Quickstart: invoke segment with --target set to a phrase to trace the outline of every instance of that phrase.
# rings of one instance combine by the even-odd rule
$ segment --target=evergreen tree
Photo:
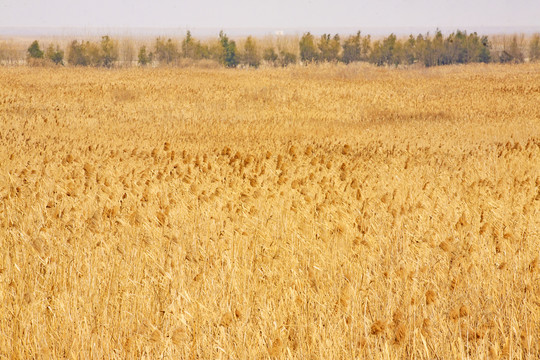
[[[467,49],[467,53],[468,57],[467,62],[489,62],[490,55],[489,50],[489,44],[486,38],[482,37],[481,39],[476,32],[469,34],[466,45]]]
[[[219,38],[219,42],[221,46],[223,51],[221,60],[222,64],[228,67],[233,68],[238,65],[238,61],[236,51],[236,45],[235,41],[230,40],[224,32],[220,30]]]
[[[42,59],[44,57],[44,53],[43,52],[40,48],[39,44],[37,40],[33,41],[29,48],[27,50],[28,54],[30,58],[38,59]]]
[[[183,57],[190,58],[194,58],[195,56],[195,41],[191,34],[192,33],[188,30],[186,34],[186,36],[182,43],[182,53]]]
[[[194,39],[192,36],[190,31],[187,31],[186,37],[182,43],[182,53],[183,57],[187,58],[196,59],[207,58],[209,54],[208,53],[208,49],[201,45],[200,41]]]
[[[490,44],[487,36],[482,36],[480,41],[481,45],[478,57],[478,61],[480,62],[487,63],[491,62]]]
[[[68,64],[76,66],[86,66],[90,65],[90,60],[86,53],[84,44],[83,42],[79,43],[79,42],[75,40],[70,43],[68,47]]]
[[[58,45],[56,45],[56,49],[52,44],[50,44],[47,49],[45,55],[46,58],[50,60],[57,65],[59,64],[63,65],[64,53],[65,52],[61,50]]]
[[[455,37],[455,47],[456,51],[455,53],[455,57],[446,62],[448,64],[454,63],[465,64],[471,62],[474,56],[474,47],[471,48],[469,40],[467,37],[467,33],[457,30]]]
[[[101,48],[100,65],[106,67],[111,67],[118,58],[118,47],[116,43],[108,36],[103,36],[100,44]]]

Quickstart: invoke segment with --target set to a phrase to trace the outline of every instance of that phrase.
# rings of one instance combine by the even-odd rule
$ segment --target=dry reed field
[[[0,359],[517,359],[540,359],[540,64],[511,65],[478,65],[401,70],[359,66],[328,65],[255,70],[181,69],[0,68]]]

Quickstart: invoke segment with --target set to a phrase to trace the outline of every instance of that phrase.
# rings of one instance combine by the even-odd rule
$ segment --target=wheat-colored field
[[[169,359],[173,358],[230,359],[288,358],[305,359],[539,359],[540,353],[540,65],[502,66],[466,66],[410,70],[330,65],[257,70],[149,69],[108,70],[68,68],[0,68],[0,359]]]

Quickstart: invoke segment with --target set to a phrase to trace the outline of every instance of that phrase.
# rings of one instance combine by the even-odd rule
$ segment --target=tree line
[[[204,43],[194,38],[189,30],[181,42],[168,38],[157,37],[152,46],[143,45],[138,49],[137,64],[141,66],[156,65],[177,65],[186,59],[197,61],[206,59],[215,61],[226,67],[234,68],[238,66],[257,67],[263,63],[272,66],[286,66],[290,64],[301,63],[342,62],[347,64],[355,62],[367,62],[380,66],[393,66],[419,64],[427,67],[440,65],[495,62],[506,63],[520,63],[525,61],[527,54],[529,61],[540,61],[540,34],[533,34],[526,49],[518,42],[517,36],[513,36],[509,44],[504,44],[503,48],[494,48],[488,36],[479,36],[476,32],[470,33],[458,30],[446,36],[437,30],[433,36],[420,34],[401,39],[394,34],[378,40],[372,40],[370,35],[364,36],[359,32],[342,39],[340,35],[323,34],[319,38],[309,32],[303,34],[299,40],[296,49],[290,50],[283,47],[271,45],[264,46],[252,36],[248,36],[240,47],[221,30],[216,41]],[[119,57],[119,47],[117,41],[108,36],[103,36],[99,42],[73,40],[65,50],[51,44],[44,52],[36,39],[27,50],[28,60],[36,60],[42,59],[63,66],[67,60],[68,65],[79,66],[112,67],[117,64]]]

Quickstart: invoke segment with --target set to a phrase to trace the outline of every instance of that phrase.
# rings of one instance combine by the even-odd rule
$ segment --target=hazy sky
[[[83,1],[63,0],[0,0],[0,27],[136,27],[227,28],[274,28],[397,27],[517,27],[540,26],[540,0],[356,0],[306,0],[290,1],[282,0],[266,1],[244,0],[187,0],[87,0]]]

